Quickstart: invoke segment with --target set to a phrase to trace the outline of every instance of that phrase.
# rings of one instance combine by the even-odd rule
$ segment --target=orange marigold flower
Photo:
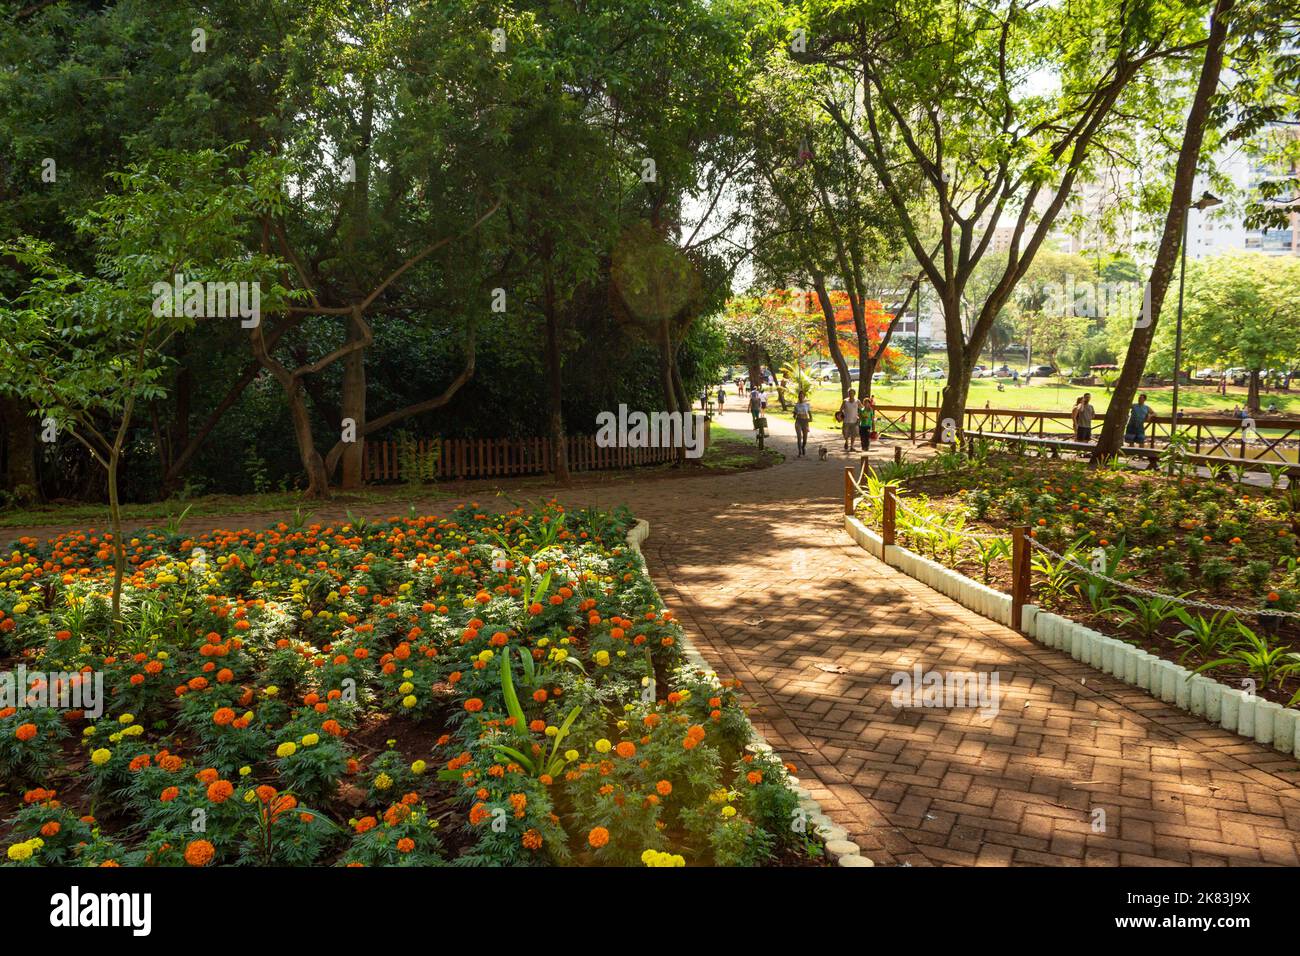
[[[483,701],[478,698],[470,698],[464,702],[464,709],[469,712],[473,713],[480,712],[483,707]]]
[[[659,780],[656,785],[656,790],[659,795],[666,796],[672,792],[672,785],[670,781],[666,780]]]
[[[217,780],[208,786],[207,791],[208,798],[211,802],[219,804],[224,802],[232,796],[234,791],[233,786],[229,781],[223,780]]]
[[[15,732],[15,736],[19,741],[26,742],[31,740],[37,735],[38,729],[36,725],[32,723],[24,723],[17,728]]]
[[[61,830],[61,825],[55,821],[51,821],[44,824],[40,829],[41,835],[45,837],[52,837],[58,834]]]
[[[616,747],[616,752],[620,757],[627,758],[633,757],[636,753],[636,748],[634,744],[629,741],[621,741]]]
[[[543,840],[542,836],[538,830],[529,828],[523,835],[521,842],[524,847],[530,850],[535,850],[540,849],[543,844]]]
[[[191,842],[186,847],[183,855],[186,862],[191,866],[202,867],[210,863],[215,858],[215,850],[212,844],[206,840],[199,839]]]
[[[757,771],[750,771],[746,776],[747,781],[752,785],[756,785],[762,782],[763,777],[761,772]]]
[[[219,726],[225,726],[230,724],[237,716],[234,710],[228,707],[222,707],[215,711],[212,718],[214,723]]]
[[[173,785],[163,790],[159,798],[161,802],[170,802],[179,796],[179,789]]]
[[[355,826],[356,833],[365,833],[374,828],[377,824],[377,820],[371,816],[367,816],[358,820]]]
[[[206,768],[196,773],[196,778],[202,783],[206,785],[210,785],[220,778],[220,773],[214,768]]]
[[[415,844],[413,840],[409,838],[402,838],[397,842],[396,847],[399,852],[404,853],[411,853],[415,848]]]
[[[590,831],[588,837],[588,841],[591,846],[598,849],[607,845],[610,837],[609,831],[603,827],[597,826]]]

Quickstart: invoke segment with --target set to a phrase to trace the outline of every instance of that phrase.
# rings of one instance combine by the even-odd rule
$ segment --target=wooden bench
[[[1095,443],[1065,439],[1043,438],[1019,434],[977,431],[968,434],[998,440],[1010,441],[1050,448],[1055,459],[1060,451],[1076,451],[1090,454],[1095,451]],[[1263,465],[1282,466],[1290,479],[1300,478],[1300,465],[1283,462],[1273,462],[1237,457],[1225,457],[1188,453],[1183,457],[1189,462],[1199,466],[1243,467],[1248,471],[1263,473]],[[1118,453],[1124,457],[1146,460],[1153,467],[1165,452],[1152,448],[1128,445],[1123,445]]]

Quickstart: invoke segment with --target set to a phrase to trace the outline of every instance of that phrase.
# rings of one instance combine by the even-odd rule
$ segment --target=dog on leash
[[[819,446],[818,456],[820,461],[824,461],[827,460],[828,454],[827,450],[825,446]]]

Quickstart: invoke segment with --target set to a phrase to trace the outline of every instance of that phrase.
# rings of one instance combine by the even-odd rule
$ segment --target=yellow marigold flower
[[[94,751],[91,756],[92,763],[98,766],[103,765],[111,759],[112,755],[111,751],[105,748],[101,748]]]
[[[596,742],[595,747],[598,752],[602,754],[608,753],[612,749],[612,745],[610,741],[604,738],[601,738]]]
[[[310,733],[303,736],[301,741],[302,745],[306,747],[314,746],[319,743],[320,739],[319,735],[315,733]]]
[[[423,760],[415,760],[411,766],[411,772],[417,775],[423,774],[427,768],[427,763]]]
[[[722,818],[730,818],[735,816],[737,812],[734,806],[728,805],[722,808],[721,812]]]
[[[398,692],[403,695],[409,695],[414,689],[414,685],[408,681],[403,683],[398,687]]]
[[[573,749],[569,749],[564,752],[564,759],[571,762],[578,759],[580,755],[578,751]]]
[[[134,715],[128,713],[124,713],[118,718],[118,722],[122,725],[129,725],[133,723],[135,719]]]
[[[297,745],[292,742],[286,742],[278,745],[276,752],[277,757],[286,758],[293,755],[297,749]]]
[[[240,767],[238,772],[241,777],[245,777],[250,775],[252,771],[250,766],[244,765],[246,766]]]
[[[408,709],[413,708],[418,703],[417,698],[413,695],[408,695],[401,700],[402,706]]]
[[[596,663],[600,666],[608,666],[610,663],[610,656],[607,650],[599,650],[594,656]]]
[[[375,778],[374,785],[376,790],[384,791],[391,788],[393,784],[392,778],[385,773],[381,773]]]
[[[10,860],[22,862],[30,858],[33,853],[32,847],[26,843],[20,843],[8,847],[7,855]]]

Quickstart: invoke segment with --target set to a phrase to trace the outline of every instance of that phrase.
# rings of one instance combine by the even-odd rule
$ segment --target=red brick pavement
[[[823,435],[808,460],[793,459],[792,428],[774,414],[774,444],[789,455],[784,465],[729,477],[617,482],[562,490],[530,485],[528,496],[553,493],[572,505],[627,503],[652,526],[644,551],[656,584],[706,658],[722,673],[744,681],[755,726],[784,754],[826,811],[879,864],[944,865],[1222,865],[1299,863],[1300,769],[1294,758],[1223,731],[971,612],[866,554],[842,530],[843,455],[834,436]],[[924,670],[998,672],[1001,708],[992,716],[973,708],[895,708],[889,676],[917,664]],[[748,416],[732,412],[723,420],[737,430],[748,427]],[[830,462],[816,460],[820,442],[833,451]],[[437,500],[427,510],[444,513],[454,502]],[[1093,832],[1097,810],[1104,811],[1104,830]]]

